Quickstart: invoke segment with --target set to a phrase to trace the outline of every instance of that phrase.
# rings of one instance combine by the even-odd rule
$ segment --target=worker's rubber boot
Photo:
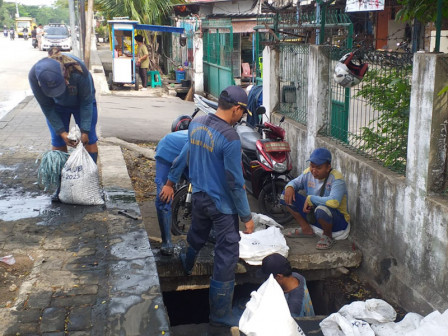
[[[187,251],[182,251],[179,256],[181,260],[185,275],[191,275],[196,259],[197,255],[197,251],[195,250],[190,246],[188,246],[186,250]]]
[[[51,197],[51,202],[53,203],[57,203],[61,202],[59,198],[59,194],[61,189],[61,185],[62,173],[62,171],[59,177],[59,184],[55,192]]]
[[[56,203],[57,203],[61,202],[59,198],[60,188],[60,184],[57,189],[53,195],[51,197],[51,202]]]
[[[210,313],[209,317],[209,321],[211,325],[216,326],[227,326],[231,327],[239,325],[239,317],[232,313],[232,304],[234,288],[234,281],[222,282],[211,279],[210,283],[209,296]]]
[[[166,211],[157,209],[157,214],[162,241],[161,254],[166,256],[170,256],[174,254],[174,249],[171,240],[171,212]]]

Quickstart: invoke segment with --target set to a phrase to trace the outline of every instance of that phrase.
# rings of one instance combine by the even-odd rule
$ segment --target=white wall
[[[363,253],[362,272],[372,285],[388,300],[395,301],[405,309],[425,315],[434,310],[448,310],[448,200],[434,195],[434,190],[442,190],[446,184],[442,181],[446,175],[447,160],[446,155],[448,114],[447,116],[448,94],[441,96],[436,95],[448,80],[447,64],[448,58],[441,54],[415,54],[413,70],[406,178],[358,155],[328,138],[316,135],[315,128],[328,112],[318,108],[328,97],[322,97],[322,92],[325,88],[325,81],[320,79],[322,69],[325,65],[323,47],[311,46],[309,63],[309,78],[313,78],[318,83],[309,83],[308,110],[308,128],[288,119],[283,125],[287,133],[286,138],[291,144],[293,156],[297,166],[295,174],[304,169],[311,147],[327,147],[333,155],[332,165],[343,173],[348,189],[348,198],[352,229],[351,238]],[[276,123],[281,116],[275,112],[270,118]],[[267,63],[272,57],[264,59]]]

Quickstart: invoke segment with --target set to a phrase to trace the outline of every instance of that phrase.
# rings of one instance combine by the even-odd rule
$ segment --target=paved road
[[[33,64],[46,55],[46,53],[33,48],[31,44],[31,38],[26,41],[21,38],[16,38],[14,41],[2,36],[0,38],[0,50],[3,50],[0,54],[0,119],[4,116],[28,95],[31,94],[27,76],[29,71]]]

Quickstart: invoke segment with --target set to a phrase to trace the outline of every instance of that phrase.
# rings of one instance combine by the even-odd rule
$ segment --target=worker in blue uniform
[[[48,56],[40,60],[30,70],[28,77],[32,91],[46,118],[51,135],[52,149],[67,152],[67,146],[75,147],[77,142],[68,138],[70,119],[72,114],[81,131],[81,141],[96,164],[98,153],[96,129],[97,119],[97,110],[94,85],[92,77],[85,65],[80,59],[70,54],[61,54],[58,48],[51,48]],[[57,201],[58,190],[51,200]]]
[[[218,102],[218,108],[215,114],[209,114],[193,119],[189,128],[189,174],[193,189],[192,200],[192,222],[187,238],[189,246],[180,256],[186,274],[191,274],[197,254],[207,241],[210,230],[214,226],[216,238],[213,273],[210,283],[209,299],[210,307],[210,323],[214,325],[238,326],[238,318],[232,314],[232,302],[235,279],[234,271],[239,257],[239,217],[245,225],[245,233],[249,234],[253,232],[254,226],[244,185],[244,180],[241,165],[241,144],[238,134],[232,126],[241,119],[244,113],[250,113],[247,108],[247,95],[243,89],[237,86],[230,86],[221,92]]]
[[[172,166],[176,161],[183,148],[187,148],[188,136],[188,124],[181,130],[167,134],[159,142],[156,149],[156,170],[155,181],[157,188],[157,195],[155,200],[155,204],[162,241],[161,254],[167,256],[171,256],[174,250],[171,238],[172,207],[171,205],[174,194],[173,186],[179,182],[180,178],[186,167],[186,163],[181,166],[179,175],[174,176],[171,170]]]

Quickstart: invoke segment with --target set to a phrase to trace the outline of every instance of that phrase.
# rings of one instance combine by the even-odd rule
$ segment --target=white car
[[[70,51],[72,48],[72,43],[71,38],[68,31],[67,26],[60,24],[50,24],[44,28],[44,34],[41,40],[41,50],[45,51],[53,47],[58,47],[64,51]]]

